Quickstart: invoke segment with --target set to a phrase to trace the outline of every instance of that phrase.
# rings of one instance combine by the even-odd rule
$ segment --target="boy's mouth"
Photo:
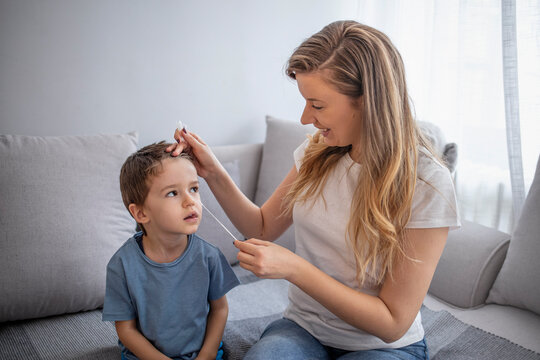
[[[198,219],[199,217],[197,213],[195,212],[193,212],[191,213],[183,219],[186,221],[193,221]]]

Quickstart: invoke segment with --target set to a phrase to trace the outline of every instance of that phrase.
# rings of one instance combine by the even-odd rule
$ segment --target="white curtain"
[[[508,232],[512,231],[515,218],[513,198],[518,212],[532,179],[540,150],[540,0],[359,0],[357,20],[381,30],[388,35],[400,51],[405,63],[410,94],[418,120],[431,122],[439,126],[445,135],[447,141],[458,143],[458,160],[455,180],[462,219],[473,221]],[[508,133],[505,109],[511,114]],[[513,104],[514,108],[505,107],[505,97]],[[513,163],[509,166],[509,153]],[[507,138],[511,149],[508,153]],[[508,41],[513,36],[515,41]]]

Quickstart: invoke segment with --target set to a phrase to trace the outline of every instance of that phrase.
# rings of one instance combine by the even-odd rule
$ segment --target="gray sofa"
[[[133,232],[134,224],[122,204],[118,188],[118,171],[126,156],[138,147],[136,134],[115,135],[51,137],[0,136],[0,221],[2,232],[0,242],[0,359],[119,359],[119,351],[113,324],[101,321],[106,263],[112,254]],[[433,359],[540,359],[540,241],[540,174],[538,170],[514,236],[465,221],[461,229],[452,231],[421,311],[429,350]],[[230,312],[224,338],[226,357],[240,360],[268,323],[280,317],[287,304],[287,282],[283,280],[262,280],[236,266],[236,251],[227,235],[209,215],[204,213],[199,235],[219,247],[232,264],[242,283],[228,294]],[[243,191],[258,204],[262,204],[292,165],[292,151],[304,138],[309,129],[298,124],[267,117],[267,137],[263,144],[248,144],[214,147],[214,152]],[[204,203],[238,238],[243,236],[232,226],[202,180],[201,196]],[[277,242],[294,249],[294,235],[291,227]],[[442,143],[441,150],[450,149],[455,160],[455,147]]]

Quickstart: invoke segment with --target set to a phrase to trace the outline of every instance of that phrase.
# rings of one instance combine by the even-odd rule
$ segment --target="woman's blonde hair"
[[[405,78],[404,66],[400,55],[387,36],[377,30],[353,21],[339,21],[330,24],[303,42],[294,52],[288,62],[286,72],[289,77],[296,80],[296,74],[318,72],[338,91],[355,101],[360,98],[362,130],[358,135],[360,161],[362,168],[351,204],[351,214],[348,225],[347,237],[355,256],[359,284],[364,284],[368,278],[380,285],[387,275],[392,275],[392,266],[398,256],[404,256],[404,229],[410,218],[413,195],[415,190],[417,173],[418,145],[429,147],[416,125],[410,107]],[[342,156],[351,150],[351,146],[341,147],[326,146],[320,134],[316,133],[311,138],[296,180],[286,197],[287,211],[291,211],[295,201],[305,201],[314,196],[319,195],[330,171]]]

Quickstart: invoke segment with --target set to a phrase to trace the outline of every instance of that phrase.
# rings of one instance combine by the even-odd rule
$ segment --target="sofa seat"
[[[540,316],[529,311],[510,306],[491,304],[466,309],[453,306],[443,301],[432,295],[428,294],[424,301],[424,305],[431,309],[436,311],[443,310],[447,311],[460,320],[487,332],[507,339],[512,342],[530,350],[540,353]]]

